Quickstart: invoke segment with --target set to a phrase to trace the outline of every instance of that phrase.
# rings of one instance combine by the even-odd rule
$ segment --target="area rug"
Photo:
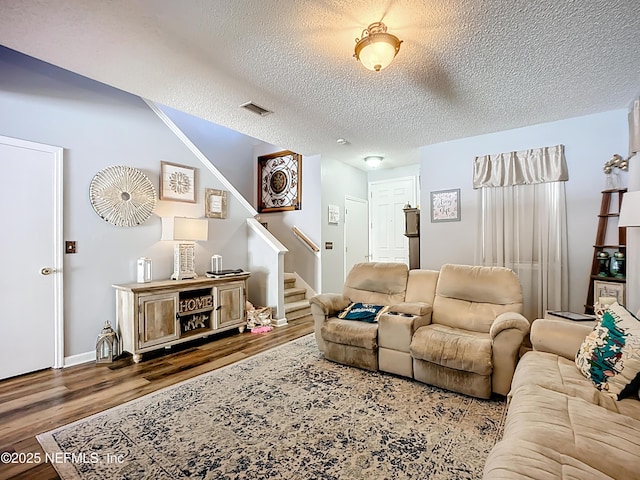
[[[343,479],[480,479],[486,456],[501,434],[506,406],[504,401],[475,399],[388,374],[369,372],[324,360],[311,335],[258,355],[43,434],[37,437],[62,479]]]

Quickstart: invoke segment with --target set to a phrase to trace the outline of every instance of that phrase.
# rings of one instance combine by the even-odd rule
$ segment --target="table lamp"
[[[208,238],[208,221],[204,219],[200,219],[181,217],[162,217],[162,235],[161,240],[177,241],[174,247],[174,271],[170,278],[176,280],[198,278],[195,269],[195,241],[206,241]]]
[[[640,226],[640,191],[634,191],[623,194],[622,201],[618,222],[618,227],[636,227]]]

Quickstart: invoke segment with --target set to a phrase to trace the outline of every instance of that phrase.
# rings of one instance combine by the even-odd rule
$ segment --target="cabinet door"
[[[237,281],[215,287],[214,297],[216,301],[216,329],[222,329],[227,327],[238,326],[245,323],[245,282],[241,281]]]
[[[178,339],[180,335],[180,331],[177,316],[177,310],[179,298],[178,293],[165,293],[167,294],[145,295],[139,295],[138,342],[138,348],[143,348],[172,341]]]

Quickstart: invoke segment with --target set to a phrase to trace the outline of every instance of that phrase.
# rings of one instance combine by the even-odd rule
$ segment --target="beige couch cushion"
[[[439,271],[435,270],[419,269],[409,270],[409,275],[406,289],[405,302],[424,302],[430,305],[433,305],[437,281],[438,281]]]
[[[616,413],[581,399],[531,384],[521,386],[511,400],[504,431],[504,439],[508,442],[525,440],[571,457],[614,478],[638,478],[637,474],[640,470],[640,420]]]
[[[521,285],[515,273],[510,269],[499,267],[488,267],[446,264],[442,266],[438,279],[433,307],[432,322],[478,332],[488,333],[493,322],[498,315],[505,312],[522,312],[523,304]]]
[[[347,276],[343,290],[343,295],[352,301],[377,305],[390,306],[404,301],[408,275],[408,266],[403,263],[362,263],[354,265]]]
[[[325,342],[331,342],[344,345],[359,347],[371,350],[377,348],[377,333],[378,327],[377,323],[370,323],[351,320],[345,320],[332,318],[324,322],[321,328],[321,335]]]
[[[529,385],[536,385],[546,389],[565,394],[581,399],[589,403],[603,407],[610,411],[629,416],[640,421],[640,401],[636,398],[630,398],[618,401],[607,394],[598,390],[589,379],[585,378],[577,368],[573,361],[547,352],[532,351],[525,354],[521,359],[512,381],[512,386],[510,396],[517,395],[520,388]]]
[[[490,375],[492,371],[492,348],[490,334],[457,329],[444,325],[432,325],[419,328],[415,333],[411,342],[410,351],[413,358],[426,361],[452,369],[475,373],[481,375]]]
[[[508,440],[500,442],[494,446],[484,467],[483,480],[587,480],[614,480],[614,478],[601,472],[582,462],[552,448],[525,440],[514,441]]]

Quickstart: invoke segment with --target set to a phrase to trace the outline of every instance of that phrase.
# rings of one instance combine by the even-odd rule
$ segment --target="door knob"
[[[55,272],[55,269],[54,269],[50,267],[43,267],[40,272],[42,276],[43,275],[49,275]]]

